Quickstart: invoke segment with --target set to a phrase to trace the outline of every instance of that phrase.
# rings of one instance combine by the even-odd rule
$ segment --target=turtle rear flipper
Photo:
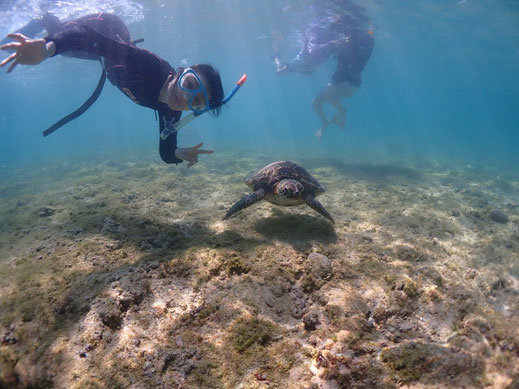
[[[266,194],[265,190],[262,188],[247,195],[240,200],[231,207],[223,219],[223,220],[227,220],[230,216],[237,212],[254,204],[259,201],[260,201],[264,198]]]
[[[334,220],[328,212],[320,202],[313,197],[314,196],[308,195],[305,199],[306,204],[326,218],[335,224]]]

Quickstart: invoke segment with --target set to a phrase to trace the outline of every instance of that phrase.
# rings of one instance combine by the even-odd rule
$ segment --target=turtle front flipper
[[[260,187],[260,189],[254,192],[247,195],[240,200],[231,207],[223,219],[223,220],[227,220],[230,216],[239,211],[252,205],[261,200],[265,197],[266,193],[264,189]]]
[[[305,199],[306,204],[326,218],[335,224],[334,220],[328,212],[321,203],[312,196],[308,195]]]

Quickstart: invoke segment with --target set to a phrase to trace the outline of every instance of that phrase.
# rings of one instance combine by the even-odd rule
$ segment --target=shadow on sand
[[[318,242],[324,244],[328,244],[335,243],[338,238],[333,224],[318,215],[314,216],[301,214],[292,214],[286,213],[278,209],[273,209],[273,216],[258,220],[254,225],[255,230],[269,240],[279,240],[287,243],[293,246],[297,246],[302,242]]]

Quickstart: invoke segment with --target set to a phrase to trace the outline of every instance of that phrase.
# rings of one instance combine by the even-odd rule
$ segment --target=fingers
[[[26,41],[30,39],[24,35],[20,33],[11,33],[7,35],[10,38],[16,40],[21,43],[25,42]]]
[[[13,42],[5,44],[1,46],[0,45],[0,49],[3,50],[15,49],[21,46],[21,43],[16,42]]]
[[[198,158],[196,155],[193,159],[189,160],[189,162],[188,167],[191,167],[198,162]]]
[[[203,154],[211,154],[215,151],[211,150],[204,150],[199,148],[203,146],[203,142],[200,143],[187,149],[182,149],[187,152],[187,153],[182,156],[183,159],[189,162],[187,166],[191,167],[197,163],[198,161],[198,155]]]
[[[16,56],[17,53],[13,53],[5,59],[0,63],[0,67],[2,67],[9,63],[10,62],[14,60],[15,60]]]
[[[7,73],[10,73],[18,63],[17,61],[14,61],[10,66],[7,71]]]
[[[7,71],[7,73],[10,73],[18,63],[16,60],[16,58],[18,54],[17,52],[11,54],[1,62],[0,63],[0,67],[3,67],[9,63],[12,62]],[[3,50],[16,49],[20,47],[22,43],[18,43],[14,42],[13,43],[9,43],[1,46],[0,49]],[[12,37],[9,35],[16,35],[16,37],[21,39],[23,39],[17,36],[20,36],[26,38],[21,34],[10,34],[7,36]]]
[[[213,150],[206,150],[198,149],[203,146],[203,142],[200,143],[192,147],[192,150],[197,152],[196,153],[197,155],[200,154],[210,154],[214,152]]]

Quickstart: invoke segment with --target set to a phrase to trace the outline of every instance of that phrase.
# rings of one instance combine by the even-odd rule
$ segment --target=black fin
[[[312,196],[307,196],[305,200],[308,206],[309,206],[316,211],[329,220],[333,223],[335,224],[334,220],[321,203]]]
[[[106,79],[106,73],[103,68],[101,76],[99,80],[96,88],[92,94],[87,100],[86,102],[82,104],[79,108],[70,114],[66,116],[44,131],[42,135],[47,136],[64,125],[83,114],[97,99],[101,93]]]
[[[244,197],[232,206],[227,213],[223,219],[223,220],[227,220],[230,216],[239,211],[256,203],[257,202],[262,200],[266,196],[265,190],[262,188]]]

